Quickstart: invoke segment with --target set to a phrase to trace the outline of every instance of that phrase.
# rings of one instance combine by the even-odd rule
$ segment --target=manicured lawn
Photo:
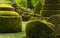
[[[22,32],[18,33],[12,33],[0,34],[0,38],[24,38],[25,34],[26,36],[25,31],[25,26],[27,22],[22,22]]]

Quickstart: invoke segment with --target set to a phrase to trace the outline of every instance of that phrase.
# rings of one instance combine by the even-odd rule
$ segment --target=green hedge
[[[14,9],[11,5],[7,4],[0,4],[0,11],[14,11]]]
[[[23,15],[22,18],[23,21],[27,21],[32,17],[29,15]]]
[[[45,4],[44,4],[42,12],[42,16],[47,17],[52,16],[50,15],[60,14],[60,4],[59,0],[45,0]]]
[[[55,32],[54,31],[54,25],[50,23],[42,21],[36,20],[31,20],[27,23],[26,28],[26,34],[27,38],[49,38],[51,33]]]
[[[56,29],[60,31],[60,14],[58,15],[54,15],[50,17],[47,21],[53,23],[56,27]]]
[[[43,10],[41,14],[41,15],[45,17],[49,17],[53,15],[60,14],[60,10]]]
[[[28,21],[32,16],[28,13],[23,13],[22,18],[23,21]]]
[[[20,15],[16,12],[12,11],[0,11],[0,16],[18,16]]]
[[[41,18],[37,17],[31,17],[30,20],[38,20],[36,19],[41,20]]]
[[[21,32],[22,30],[22,26],[21,21],[22,21],[20,16],[0,16],[0,33],[12,33]]]
[[[14,9],[12,8],[4,7],[0,7],[0,11],[14,11]]]
[[[45,5],[44,6],[44,10],[60,10],[60,4],[47,4]]]
[[[56,31],[50,35],[51,37],[49,38],[60,38],[60,31]]]
[[[60,4],[60,2],[57,0],[45,0],[45,4]]]

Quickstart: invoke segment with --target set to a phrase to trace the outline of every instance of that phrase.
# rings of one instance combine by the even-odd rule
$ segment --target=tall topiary
[[[50,23],[44,21],[34,20],[29,20],[31,21],[27,23],[26,28],[26,34],[27,38],[49,38],[51,33],[55,32],[54,31],[54,25]]]
[[[60,14],[60,2],[57,0],[45,0],[45,2],[41,15],[45,17],[48,17],[52,15],[59,14]]]
[[[0,4],[0,9],[1,7],[0,12],[0,33],[10,33],[21,32],[22,30],[22,24],[21,23],[22,19],[20,15],[16,12],[15,12],[12,10],[10,10],[14,8],[7,4]],[[8,8],[8,9],[7,10],[7,8]]]

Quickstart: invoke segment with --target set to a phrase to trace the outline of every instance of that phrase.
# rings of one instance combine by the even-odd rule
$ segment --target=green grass
[[[24,38],[25,34],[25,26],[27,22],[22,22],[22,32],[18,33],[6,33],[4,34],[0,33],[0,38]]]

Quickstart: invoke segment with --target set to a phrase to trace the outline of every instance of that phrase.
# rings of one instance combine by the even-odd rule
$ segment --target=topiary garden
[[[11,5],[10,4],[0,4],[0,38],[3,38],[3,37],[6,38],[7,37],[7,38],[13,38],[14,37],[14,38],[60,38],[60,3],[59,0],[43,0],[43,3],[42,0],[37,1],[37,0],[34,0],[32,1],[32,0],[29,0],[29,2],[27,0],[25,0],[26,5],[28,4],[31,4],[29,5],[31,7],[30,5],[32,4],[32,6],[34,6],[34,8],[31,9],[27,6],[26,7],[19,5],[20,3],[18,4],[19,3],[14,0],[14,1],[12,1],[13,3],[11,3]],[[21,0],[19,0],[21,2],[24,3],[24,0],[21,1]],[[3,0],[3,3],[5,0]],[[36,5],[35,7],[34,5]],[[33,4],[34,1],[34,4]],[[6,32],[6,35],[5,35]],[[2,35],[4,35],[2,36]],[[5,36],[7,36],[5,37]],[[16,37],[16,36],[18,36]],[[10,0],[11,1],[11,0]],[[45,1],[45,2],[44,1]],[[35,4],[36,3],[36,4]],[[2,33],[3,33],[3,34]],[[2,34],[2,35],[1,35]],[[9,34],[9,35],[8,35]]]

